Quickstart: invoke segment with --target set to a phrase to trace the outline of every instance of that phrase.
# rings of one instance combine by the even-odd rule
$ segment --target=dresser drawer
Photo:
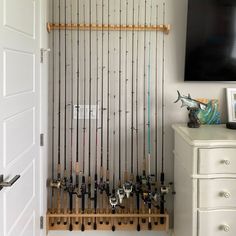
[[[220,211],[214,210],[216,211],[199,211],[198,214],[198,236],[235,236],[236,234],[236,225],[235,221],[236,217],[236,211],[234,210],[226,210]]]
[[[198,206],[201,208],[207,208],[228,207],[236,207],[236,179],[200,179],[198,183],[198,194],[199,192]]]
[[[201,174],[225,174],[236,173],[236,149],[232,148],[216,148],[214,149],[199,149],[198,168],[198,173]]]

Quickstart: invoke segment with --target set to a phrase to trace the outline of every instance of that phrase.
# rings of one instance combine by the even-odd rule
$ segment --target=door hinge
[[[42,216],[40,216],[40,229],[43,229],[44,225],[44,217]]]
[[[46,49],[45,48],[41,48],[40,51],[41,53],[40,58],[40,62],[43,63],[44,61],[44,55],[50,52],[52,50],[50,48]]]
[[[40,135],[40,146],[44,146],[44,134],[42,132]]]

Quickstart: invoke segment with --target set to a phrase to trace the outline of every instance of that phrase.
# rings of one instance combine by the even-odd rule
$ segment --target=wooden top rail
[[[105,25],[97,24],[61,24],[51,23],[47,23],[47,28],[48,32],[51,32],[53,30],[86,30],[109,31],[107,30],[114,31],[120,31],[118,30],[125,31],[133,31],[131,30],[138,31],[158,31],[162,32],[166,34],[169,34],[171,26],[169,24],[165,25],[116,25],[110,24],[112,25],[103,24]]]

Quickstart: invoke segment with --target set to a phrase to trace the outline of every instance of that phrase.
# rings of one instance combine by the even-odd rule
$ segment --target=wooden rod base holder
[[[82,214],[80,211],[77,215],[74,210],[74,212],[70,214],[60,214],[54,213],[49,210],[47,214],[47,232],[50,230],[65,230],[76,231],[80,230],[84,231],[91,230],[109,230],[114,231],[118,230],[133,231],[142,231],[146,230],[161,231],[169,231],[169,217],[168,213],[162,214],[154,212],[150,214],[144,213],[140,214],[136,213],[118,213],[112,214],[111,212],[107,213],[99,213],[95,214],[86,212]],[[164,220],[164,224],[159,223],[161,218],[165,219]],[[67,219],[65,224],[65,218]],[[132,221],[129,220],[132,219]]]

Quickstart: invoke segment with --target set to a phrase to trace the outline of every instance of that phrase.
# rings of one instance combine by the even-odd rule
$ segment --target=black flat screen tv
[[[186,43],[185,75],[185,81],[236,81],[236,0],[188,0],[187,34]]]

